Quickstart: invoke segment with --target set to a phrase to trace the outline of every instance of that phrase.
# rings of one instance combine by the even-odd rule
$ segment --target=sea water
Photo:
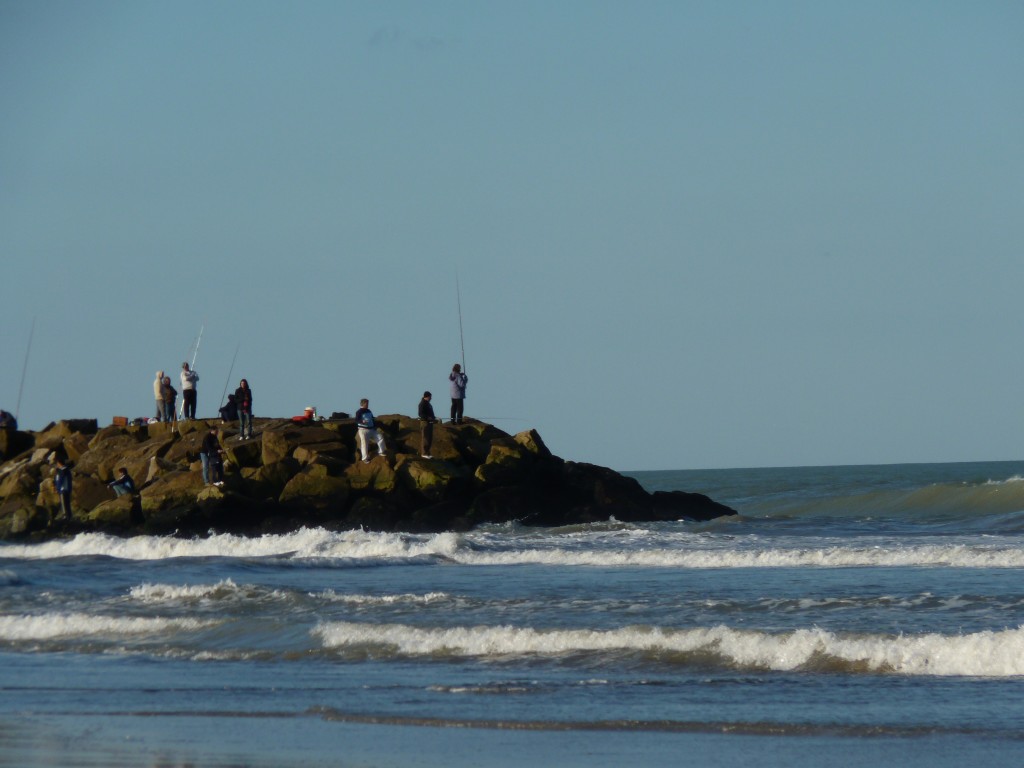
[[[1018,765],[1024,750],[1024,463],[996,463],[657,472],[632,473],[648,490],[697,490],[737,509],[741,515],[705,523],[601,524],[550,529],[502,526],[461,534],[414,535],[313,529],[252,539],[217,533],[196,540],[87,534],[43,544],[0,544],[0,766],[243,766],[790,765]]]

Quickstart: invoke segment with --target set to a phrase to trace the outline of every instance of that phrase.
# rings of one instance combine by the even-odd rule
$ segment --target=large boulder
[[[36,505],[34,498],[18,494],[0,499],[0,538],[7,539],[16,539],[46,529],[50,522],[50,516],[46,510]]]
[[[345,470],[344,475],[352,489],[362,491],[391,492],[396,486],[396,473],[385,459],[378,457],[368,462],[356,461]]]
[[[194,472],[178,470],[158,477],[155,481],[140,492],[142,514],[147,529],[156,532],[174,531],[179,529],[181,521],[194,514],[198,509],[197,497],[205,487],[201,476]]]
[[[119,533],[128,531],[139,521],[141,513],[138,498],[127,495],[104,501],[88,513],[85,518],[92,528],[101,531],[111,533]]]
[[[343,513],[350,491],[349,483],[343,478],[329,475],[326,465],[313,465],[305,467],[288,481],[280,495],[279,502],[284,506],[290,506],[319,511],[330,510],[339,514]]]
[[[397,462],[395,470],[397,481],[403,486],[428,502],[437,502],[462,494],[469,486],[469,474],[467,469],[463,466],[437,459],[426,459],[419,457],[403,457]]]
[[[484,462],[478,466],[475,472],[475,476],[483,485],[492,487],[513,485],[523,480],[536,457],[512,438],[501,438],[490,443],[490,449]]]

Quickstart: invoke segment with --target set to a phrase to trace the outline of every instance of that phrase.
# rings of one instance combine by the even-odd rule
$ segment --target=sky
[[[465,412],[513,433],[532,428],[563,458],[631,470],[1024,459],[1024,3],[921,0],[463,2],[0,0],[0,234],[3,359],[0,404],[30,430],[59,419],[151,416],[155,371],[178,372],[198,337],[199,415],[215,416],[224,392],[249,379],[257,417],[355,411],[364,396],[377,414],[414,414],[423,390],[432,390],[438,415],[448,413],[448,371],[464,359],[469,378]]]

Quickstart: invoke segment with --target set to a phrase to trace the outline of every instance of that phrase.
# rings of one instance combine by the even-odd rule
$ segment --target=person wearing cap
[[[355,415],[355,419],[360,447],[360,451],[363,463],[369,463],[370,459],[368,453],[370,440],[376,441],[379,456],[387,460],[385,438],[376,425],[374,416],[369,407],[369,400],[365,398],[360,401],[360,406]]]
[[[183,362],[180,377],[182,392],[182,398],[183,418],[195,420],[197,394],[196,383],[199,379],[198,374],[192,370],[187,362]]]
[[[252,391],[248,383],[247,379],[243,378],[240,383],[234,394],[238,417],[240,424],[239,439],[253,438],[253,412],[252,408],[253,398]]]
[[[418,415],[421,425],[421,456],[428,459],[432,458],[431,453],[433,434],[433,426],[436,420],[435,416],[431,403],[432,395],[430,391],[425,391],[419,404],[418,409]]]

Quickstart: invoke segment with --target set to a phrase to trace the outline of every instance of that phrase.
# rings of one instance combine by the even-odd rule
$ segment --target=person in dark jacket
[[[115,480],[108,484],[114,491],[116,496],[119,497],[126,494],[133,495],[136,493],[136,487],[133,480],[129,474],[127,468],[121,467],[119,470],[119,477]]]
[[[227,403],[219,409],[222,421],[227,422],[232,422],[239,419],[239,415],[236,397],[234,394],[229,394]]]
[[[252,391],[246,379],[243,378],[235,392],[235,399],[238,410],[238,416],[240,423],[240,430],[239,439],[253,438],[253,430]]]
[[[54,486],[59,498],[62,512],[65,520],[69,522],[72,518],[71,506],[72,490],[72,475],[71,470],[63,458],[56,458],[56,469],[54,477]]]
[[[421,454],[423,458],[432,458],[431,451],[433,436],[433,427],[436,420],[435,416],[431,403],[432,394],[428,391],[425,391],[419,404],[418,409],[418,416],[421,426]]]
[[[174,423],[177,417],[175,407],[178,391],[172,386],[170,376],[165,376],[163,380],[162,388],[164,415],[164,421]]]
[[[222,468],[221,455],[223,451],[218,439],[216,429],[212,427],[203,439],[200,452],[203,479],[205,484],[223,485]]]

